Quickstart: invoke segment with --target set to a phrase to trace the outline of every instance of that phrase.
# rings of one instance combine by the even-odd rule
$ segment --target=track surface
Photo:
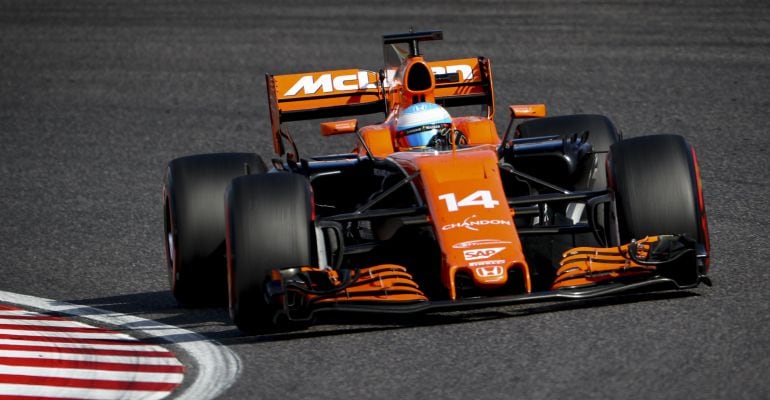
[[[225,398],[607,398],[770,398],[770,242],[767,238],[770,151],[770,3],[706,1],[647,3],[530,1],[466,2],[407,2],[398,7],[352,1],[328,5],[312,1],[260,2],[19,1],[0,1],[0,290],[52,298],[136,315],[187,328],[221,341],[239,354],[245,367],[240,381],[227,392]],[[498,104],[546,102],[551,115],[585,112],[608,114],[628,137],[650,133],[681,133],[697,148],[705,184],[713,247],[712,276],[716,286],[671,296],[636,296],[610,301],[505,308],[433,317],[401,324],[392,320],[327,320],[305,332],[265,337],[239,337],[223,309],[182,310],[168,292],[162,250],[161,181],[165,163],[174,157],[199,152],[250,150],[271,157],[263,74],[355,67],[377,69],[381,64],[380,35],[405,30],[412,24],[418,29],[444,29],[446,41],[422,46],[428,57],[443,58],[485,55],[493,60]],[[324,152],[345,150],[350,138],[322,140],[312,126],[300,135],[301,125],[294,130],[301,149]],[[505,112],[498,112],[497,124],[504,128]]]

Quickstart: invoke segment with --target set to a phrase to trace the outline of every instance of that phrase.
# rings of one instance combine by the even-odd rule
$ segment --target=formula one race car
[[[579,299],[642,290],[688,289],[703,283],[709,285],[709,236],[696,154],[680,135],[655,135],[623,139],[608,118],[598,115],[547,116],[544,104],[508,106],[511,120],[501,138],[493,121],[495,107],[490,61],[483,57],[426,62],[418,47],[425,41],[443,39],[442,31],[383,35],[385,68],[377,72],[356,69],[266,76],[274,151],[279,156],[267,166],[255,153],[200,154],[176,159],[168,164],[164,187],[165,241],[171,288],[179,303],[195,305],[217,297],[227,298],[231,317],[243,333],[273,331],[283,321],[310,321],[317,312],[418,313],[546,300]],[[326,119],[319,127],[323,136],[352,134],[358,142],[350,153],[302,158],[285,123],[309,119]],[[382,123],[359,127],[357,119],[327,121],[334,118],[383,113]],[[446,108],[481,105],[483,115],[451,117]]]

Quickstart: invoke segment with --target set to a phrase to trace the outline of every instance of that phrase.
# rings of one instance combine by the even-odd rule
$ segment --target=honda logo
[[[486,267],[477,267],[474,272],[481,278],[487,279],[492,278],[498,277],[502,277],[504,273],[504,270],[502,266],[490,266]]]

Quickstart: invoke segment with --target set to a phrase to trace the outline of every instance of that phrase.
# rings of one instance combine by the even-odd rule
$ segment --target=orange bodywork
[[[331,136],[343,134],[353,133],[357,132],[358,128],[358,123],[356,119],[349,119],[351,120],[336,121],[324,122],[320,124],[322,136]]]
[[[444,286],[448,288],[451,300],[457,297],[456,274],[463,272],[472,277],[475,285],[481,288],[495,288],[505,285],[508,281],[510,269],[518,269],[522,271],[526,293],[531,291],[529,271],[513,220],[513,212],[509,207],[499,177],[496,151],[493,146],[481,146],[457,151],[429,152],[404,152],[392,154],[391,158],[404,167],[408,173],[420,172],[418,184],[421,188],[430,213],[443,260],[441,279]]]
[[[456,128],[465,135],[468,140],[468,145],[476,145],[485,144],[498,145],[500,141],[496,127],[493,121],[487,118],[476,116],[467,116],[463,117],[453,118],[453,122]]]
[[[391,130],[392,125],[388,124],[379,124],[367,126],[361,129],[360,132],[364,141],[374,157],[386,157],[395,151],[393,137]],[[364,147],[359,146],[355,151],[362,155],[366,153]]]
[[[508,106],[512,117],[521,119],[522,118],[542,118],[546,116],[546,108],[544,104],[532,104],[528,105],[514,105]]]

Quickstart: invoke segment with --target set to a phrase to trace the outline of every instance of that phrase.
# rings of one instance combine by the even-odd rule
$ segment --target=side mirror
[[[511,112],[511,118],[541,118],[546,116],[546,108],[545,104],[532,104],[528,105],[510,105],[509,108]]]
[[[324,122],[320,124],[322,136],[326,137],[331,136],[343,134],[356,133],[358,129],[358,121],[355,119],[350,119],[348,120],[334,121],[328,122]]]

